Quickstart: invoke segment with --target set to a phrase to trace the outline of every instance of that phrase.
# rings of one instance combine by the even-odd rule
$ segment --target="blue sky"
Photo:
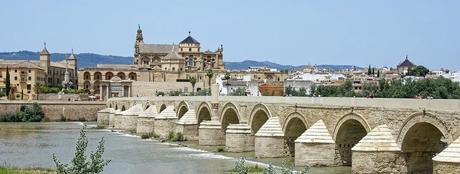
[[[422,64],[432,68],[442,67],[460,70],[460,1],[449,0],[361,0],[344,1],[314,0],[277,0],[236,0],[228,1],[172,0],[156,1],[86,0],[78,1],[44,0],[37,1],[25,0],[1,0],[0,5],[0,51],[40,50],[45,40],[51,52],[69,52],[73,48],[77,53],[88,52],[113,55],[132,56],[137,23],[142,26],[145,43],[177,43],[186,37],[191,29],[192,36],[202,43],[203,50],[216,48],[224,43],[225,61],[239,61],[247,59],[262,61],[266,60],[284,64],[352,64],[362,66],[372,65],[379,66],[394,66],[402,60],[407,53],[415,64]]]

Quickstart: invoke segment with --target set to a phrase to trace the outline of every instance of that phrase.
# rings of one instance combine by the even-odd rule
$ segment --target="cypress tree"
[[[368,75],[371,75],[371,66],[369,64],[368,71]]]
[[[375,75],[375,68],[372,68],[372,75]]]
[[[7,65],[6,70],[5,85],[5,90],[7,98],[8,100],[9,98],[11,89],[10,78],[9,69]]]

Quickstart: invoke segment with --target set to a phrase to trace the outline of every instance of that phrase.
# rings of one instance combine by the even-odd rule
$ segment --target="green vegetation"
[[[3,97],[7,95],[2,91],[0,91],[0,97]]]
[[[246,89],[242,87],[239,87],[237,88],[228,94],[231,96],[246,96]]]
[[[43,94],[52,93],[57,93],[61,91],[62,91],[62,87],[63,86],[54,86],[41,84],[37,83],[38,84],[34,84],[34,90],[35,90],[39,93],[45,93]],[[70,88],[68,89],[64,89],[63,92],[66,94],[78,94],[85,93],[85,90],[83,89],[76,89]]]
[[[5,93],[7,97],[8,99],[11,92],[10,76],[9,69],[7,65],[6,70],[6,76],[4,82],[5,80]]]
[[[210,68],[209,68],[206,73],[207,78],[208,76],[208,81],[209,91],[211,91],[211,81],[214,74],[213,70]]]
[[[0,115],[0,121],[5,122],[40,122],[44,117],[44,113],[41,107],[38,103],[34,103],[30,106],[22,105],[19,111],[15,112],[8,112],[2,115]]]
[[[303,87],[298,90],[298,91],[294,89],[289,85],[289,86],[285,88],[285,95],[290,96],[307,96],[307,92],[306,88]]]
[[[191,82],[192,88],[192,93],[196,92],[195,91],[195,85],[197,81],[198,80],[194,77],[190,77],[189,80],[190,84]]]
[[[104,139],[102,138],[99,142],[95,152],[91,152],[89,160],[85,155],[86,149],[88,144],[88,140],[86,136],[86,125],[80,130],[80,136],[77,141],[75,151],[75,157],[71,160],[69,164],[62,164],[53,153],[53,159],[56,166],[57,174],[94,174],[101,173],[104,167],[109,164],[110,160],[104,160],[102,156],[104,152]]]
[[[217,152],[224,152],[226,150],[222,147],[218,147],[220,148],[217,148]]]
[[[370,96],[378,98],[414,98],[419,97],[424,98],[445,99],[460,99],[460,86],[458,82],[454,82],[445,78],[441,77],[436,79],[429,78],[417,80],[406,79],[396,80],[389,80],[381,79],[377,82],[373,83],[365,83],[363,86],[362,91],[357,92],[353,91],[352,82],[348,80],[338,86],[327,86],[323,85],[319,86],[313,85],[310,90],[310,96],[337,97],[368,97]],[[303,95],[296,95],[303,92],[296,91],[288,87],[286,89],[286,94],[291,94],[291,96],[301,96]]]
[[[55,171],[51,169],[39,168],[22,168],[7,166],[0,166],[0,174],[50,174],[55,173]]]
[[[179,132],[175,133],[171,131],[172,132],[169,132],[166,138],[167,141],[174,141],[172,142],[179,141],[185,141],[185,138],[182,133]]]
[[[159,136],[153,133],[146,133],[148,134],[143,134],[141,135],[141,139],[149,139],[153,137],[157,137]]]
[[[425,77],[427,73],[428,74],[429,73],[429,69],[426,68],[426,67],[419,65],[420,66],[416,66],[414,69],[410,69],[407,73],[406,75],[413,76]]]
[[[284,164],[281,168],[276,169],[270,164],[266,169],[258,167],[258,165],[252,166],[246,166],[246,161],[244,158],[240,158],[235,164],[235,168],[230,171],[230,173],[237,174],[249,174],[254,173],[273,174],[295,174],[293,173],[302,174],[308,174],[309,172],[309,168],[307,167],[302,171],[298,172],[293,169],[293,166],[288,166]]]

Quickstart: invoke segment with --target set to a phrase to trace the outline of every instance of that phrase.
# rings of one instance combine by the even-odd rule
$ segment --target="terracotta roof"
[[[5,68],[8,66],[10,68],[21,68],[38,69],[42,69],[41,67],[32,62],[28,61],[22,61],[20,62],[2,62],[0,65],[0,67]]]

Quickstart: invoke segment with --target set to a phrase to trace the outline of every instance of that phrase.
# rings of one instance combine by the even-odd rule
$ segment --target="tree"
[[[7,98],[8,100],[11,92],[10,76],[9,71],[8,65],[6,68],[5,86],[5,91]]]
[[[380,70],[378,70],[377,73],[377,77],[380,78]]]
[[[293,87],[292,89],[291,85],[288,85],[288,87],[286,87],[285,92],[286,96],[291,96],[293,91]]]
[[[371,65],[369,65],[368,70],[368,75],[370,76],[372,72],[371,67]]]
[[[56,166],[57,170],[56,169],[57,174],[94,174],[101,173],[104,167],[109,164],[110,160],[103,160],[102,156],[104,152],[104,139],[102,138],[99,142],[95,152],[90,153],[90,160],[85,155],[86,149],[88,144],[88,140],[86,136],[86,125],[80,130],[80,136],[77,141],[75,151],[75,157],[71,160],[69,164],[62,164],[53,153],[53,159]]]
[[[192,88],[192,93],[194,93],[195,87],[195,85],[197,81],[195,77],[190,77],[189,80],[190,84],[191,82]]]
[[[206,75],[208,78],[209,92],[211,92],[211,81],[214,74],[213,70],[212,70],[210,67],[207,71]]]
[[[227,94],[229,94],[228,86],[229,86],[228,82],[231,77],[230,74],[230,72],[226,72],[225,76],[224,77],[224,78],[226,81]]]
[[[429,70],[425,67],[421,65],[418,65],[420,66],[416,66],[414,69],[410,69],[407,74],[407,75],[418,76],[424,77],[425,76],[429,73]]]
[[[41,85],[41,84],[37,82],[37,83],[34,84],[33,89],[33,90],[37,97],[35,98],[38,100],[39,100],[39,96]]]

